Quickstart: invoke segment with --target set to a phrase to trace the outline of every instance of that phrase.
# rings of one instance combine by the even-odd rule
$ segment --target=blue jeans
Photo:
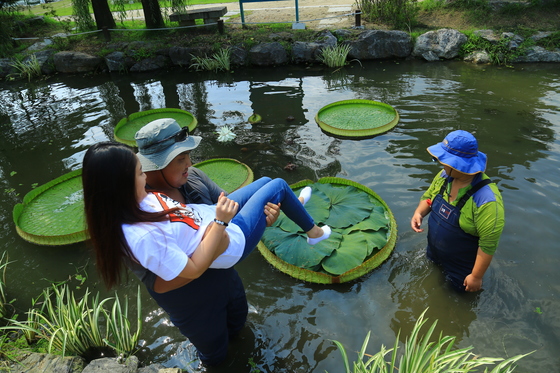
[[[315,224],[312,218],[284,179],[272,179],[268,177],[263,177],[240,189],[228,195],[229,198],[239,203],[239,208],[238,212],[231,222],[240,227],[244,234],[246,242],[243,254],[240,261],[247,257],[257,245],[261,238],[266,227],[266,216],[264,212],[264,206],[269,202],[276,204],[281,203],[280,209],[305,232],[311,230]]]

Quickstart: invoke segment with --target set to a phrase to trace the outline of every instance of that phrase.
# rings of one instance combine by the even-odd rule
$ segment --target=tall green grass
[[[495,365],[490,373],[501,373],[512,372],[515,368],[515,362],[531,353],[519,355],[506,359],[501,358],[481,357],[472,353],[473,346],[454,350],[455,337],[439,335],[436,339],[433,335],[438,320],[436,320],[422,337],[421,330],[427,321],[424,317],[426,309],[420,316],[415,324],[410,336],[406,338],[402,353],[399,350],[399,335],[395,341],[394,347],[389,349],[382,345],[379,352],[372,355],[365,354],[371,333],[368,333],[358,354],[358,360],[353,362],[351,367],[345,348],[339,341],[333,341],[338,348],[343,358],[345,373],[414,373],[477,372],[484,367],[484,372],[488,372],[488,366]]]

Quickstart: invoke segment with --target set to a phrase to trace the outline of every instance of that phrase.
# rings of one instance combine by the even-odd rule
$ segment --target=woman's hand
[[[280,204],[274,204],[270,202],[268,202],[266,206],[264,208],[264,212],[266,216],[266,226],[269,227],[273,225],[275,223],[279,216],[280,212]]]
[[[239,204],[225,196],[223,191],[218,198],[218,201],[216,205],[216,219],[224,222],[228,224],[238,211]]]

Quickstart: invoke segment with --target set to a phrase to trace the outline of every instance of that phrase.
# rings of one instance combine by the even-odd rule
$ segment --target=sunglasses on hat
[[[187,126],[181,128],[178,132],[170,136],[145,146],[145,149],[149,148],[153,146],[167,141],[174,138],[174,142],[182,142],[186,140],[189,136],[189,130]]]

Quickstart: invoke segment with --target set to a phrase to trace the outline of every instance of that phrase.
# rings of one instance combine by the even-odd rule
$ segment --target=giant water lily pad
[[[137,131],[150,122],[159,119],[168,118],[172,118],[176,120],[178,124],[182,127],[188,126],[190,132],[192,132],[195,128],[197,124],[197,120],[191,113],[184,110],[172,108],[163,108],[144,111],[134,113],[125,118],[121,119],[114,128],[114,139],[130,146],[136,146],[135,135]]]
[[[399,120],[398,112],[391,106],[387,104],[370,100],[355,99],[335,102],[325,106],[319,110],[315,117],[316,122],[324,131],[338,136],[359,138],[360,137],[369,137],[383,133],[395,127]]]
[[[81,169],[63,175],[56,179],[36,188],[25,195],[22,203],[16,204],[13,210],[13,218],[18,234],[24,239],[30,242],[41,245],[64,245],[83,241],[87,239],[87,234],[84,213],[84,207],[82,187]],[[253,181],[253,172],[248,166],[233,159],[221,158],[204,161],[195,165],[204,172],[221,187],[229,193]]]
[[[83,207],[83,199],[81,173],[81,169],[66,174],[34,189],[25,195],[23,202],[15,206],[13,212],[13,219],[16,226],[16,230],[21,237],[30,242],[42,245],[63,245],[82,241],[87,238]]]
[[[230,193],[237,189],[253,182],[254,176],[252,170],[245,164],[234,159],[224,158],[217,158],[211,159],[193,165],[205,173],[224,190],[229,193]]]
[[[292,185],[292,189],[297,193],[302,187],[309,186],[314,190],[305,208],[319,225],[328,224],[333,231],[329,238],[312,247],[307,244],[305,233],[283,213],[272,227],[267,228],[258,248],[265,258],[278,269],[298,279],[318,283],[341,283],[355,279],[369,272],[378,266],[389,256],[395,245],[397,232],[396,222],[387,204],[372,190],[358,183],[345,179],[329,177],[320,179],[317,183],[307,180]]]

